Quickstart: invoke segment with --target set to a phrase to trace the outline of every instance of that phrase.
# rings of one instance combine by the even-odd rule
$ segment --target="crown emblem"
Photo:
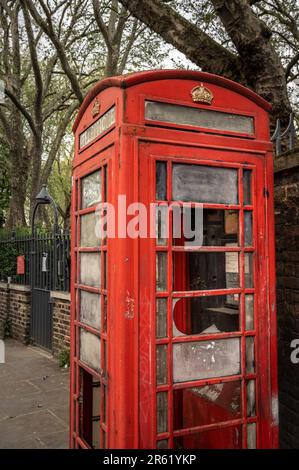
[[[211,105],[214,98],[213,93],[206,87],[205,87],[202,82],[201,85],[196,87],[191,91],[191,95],[194,102],[202,103]]]
[[[96,98],[91,112],[93,117],[96,117],[100,112],[100,103],[98,99]]]

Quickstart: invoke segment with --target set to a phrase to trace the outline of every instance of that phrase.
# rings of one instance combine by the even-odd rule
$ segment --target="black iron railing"
[[[69,292],[70,288],[70,235],[67,230],[65,233],[38,233],[33,237],[30,235],[17,235],[13,231],[10,236],[0,236],[0,281],[6,282],[10,281],[15,284],[30,285],[33,278],[34,285],[42,289],[57,290]],[[17,274],[17,260],[18,256],[24,256],[25,265],[24,274]]]
[[[291,112],[288,125],[286,129],[282,130],[281,122],[279,118],[276,123],[276,127],[273,135],[271,139],[275,145],[275,150],[276,156],[282,155],[283,151],[294,150],[296,143],[296,132],[294,118],[294,114]]]

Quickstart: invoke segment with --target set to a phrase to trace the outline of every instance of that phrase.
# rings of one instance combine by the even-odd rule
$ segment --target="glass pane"
[[[100,245],[101,241],[99,232],[97,224],[100,220],[100,212],[93,212],[80,217],[81,221],[81,234],[80,247],[96,247]]]
[[[251,423],[247,425],[247,448],[250,449],[256,449],[256,423]]]
[[[157,253],[156,258],[156,285],[157,291],[166,291],[167,289],[167,254],[165,253]]]
[[[245,321],[246,329],[247,331],[255,329],[254,328],[254,296],[252,295],[245,295]]]
[[[246,373],[249,374],[254,373],[255,371],[255,363],[254,344],[254,337],[246,337]]]
[[[240,381],[206,385],[205,386],[178,390],[174,390],[174,430],[196,427],[240,418],[241,414],[241,390]]]
[[[99,170],[86,177],[82,179],[82,201],[81,208],[84,209],[92,206],[102,201],[102,183],[101,170]]]
[[[177,343],[173,345],[173,370],[174,382],[183,382],[209,378],[219,377],[240,374],[240,338],[227,339],[208,341]]]
[[[168,233],[167,227],[168,229],[168,207],[164,206],[158,206],[156,209],[156,233],[157,245],[160,246],[166,246],[167,244]]]
[[[237,252],[233,252],[221,253],[217,252],[213,253],[195,252],[191,253],[185,252],[175,252],[173,256],[174,282],[174,291],[181,291],[208,290],[218,289],[237,288],[240,286],[239,270],[239,256]]]
[[[166,162],[157,162],[156,165],[156,199],[159,200],[163,201],[167,200],[167,166]]]
[[[161,298],[156,300],[156,337],[159,338],[163,338],[167,337],[167,299],[163,298]]]
[[[255,406],[256,408],[255,391],[255,381],[253,380],[251,380],[247,382],[247,417],[251,417],[255,416],[256,412]]]
[[[80,283],[87,286],[94,287],[101,287],[101,253],[80,253]]]
[[[157,384],[166,384],[167,382],[167,345],[158,345],[156,349],[156,353],[157,357],[156,359],[157,365]]]
[[[160,433],[167,432],[168,428],[168,396],[167,392],[157,393],[157,433]]]
[[[237,300],[236,304],[232,305],[227,302],[227,296],[206,296],[204,297],[183,298],[173,300],[173,335],[178,336],[194,334],[206,334],[239,331],[239,296],[235,296]]]
[[[207,109],[197,108],[158,102],[147,101],[145,103],[145,119],[172,123],[180,125],[184,125],[207,128],[216,130],[220,130],[245,134],[253,134],[254,130],[254,120],[252,117],[233,114]]]
[[[253,243],[252,231],[253,229],[252,216],[252,212],[246,212],[248,211],[244,212],[244,238],[245,246],[247,247],[251,247]]]
[[[244,196],[244,205],[251,205],[252,203],[252,191],[251,187],[252,171],[250,170],[244,170],[243,174],[243,178]]]
[[[245,288],[252,288],[254,287],[253,276],[253,253],[245,253]]]
[[[229,242],[233,243],[238,247],[239,241],[239,215],[238,211],[228,210],[221,210],[194,208],[187,208],[173,207],[173,245],[178,246],[187,246],[191,244],[195,246],[225,246]]]
[[[229,428],[221,429],[217,429],[209,431],[200,432],[184,436],[176,437],[174,440],[174,448],[177,449],[242,449],[242,431],[241,426],[236,426]]]
[[[236,169],[187,164],[173,164],[173,200],[185,201],[189,202],[233,204],[238,204],[238,172]]]
[[[84,291],[80,291],[80,321],[95,328],[99,330],[101,329],[101,299],[100,295]]]
[[[168,449],[168,440],[160,440],[162,441],[158,441],[157,444],[157,449]]]
[[[100,365],[101,361],[101,345],[100,338],[83,329],[80,329],[80,360],[90,367],[96,371],[100,371],[101,367]]]

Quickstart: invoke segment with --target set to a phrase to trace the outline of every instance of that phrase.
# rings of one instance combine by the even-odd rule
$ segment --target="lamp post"
[[[32,224],[31,226],[32,230],[32,234],[34,237],[35,229],[35,218],[37,210],[40,205],[52,205],[52,206],[54,210],[54,235],[58,233],[58,212],[57,205],[54,200],[50,195],[47,188],[47,185],[43,184],[41,190],[38,194],[35,199],[36,201],[36,205],[35,205],[32,217]]]
[[[40,205],[50,205],[53,207],[54,215],[53,238],[53,250],[54,282],[54,286],[56,289],[57,279],[57,261],[56,244],[56,240],[58,236],[59,231],[58,220],[58,210],[57,205],[53,198],[50,195],[47,188],[47,185],[43,184],[41,190],[38,194],[35,199],[36,203],[33,212],[31,224],[32,240],[32,253],[31,258],[32,262],[31,267],[31,288],[33,293],[34,285],[34,266],[35,244],[35,221],[37,210]]]

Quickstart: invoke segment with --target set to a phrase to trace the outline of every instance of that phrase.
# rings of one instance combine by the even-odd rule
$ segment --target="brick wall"
[[[25,344],[29,342],[30,324],[31,302],[31,295],[30,288],[26,286],[20,286],[12,284],[6,284],[0,283],[0,332],[2,336],[5,323],[9,322],[10,326],[10,333],[13,338],[21,341]]]
[[[54,356],[59,356],[60,352],[64,350],[69,349],[70,343],[70,294],[62,292],[51,292],[51,296],[53,307],[53,352]]]
[[[278,331],[278,357],[279,379],[280,427],[281,448],[299,448],[299,364],[293,364],[290,359],[292,340],[299,339],[299,151],[284,155],[276,161],[275,184],[275,220],[276,224],[277,296]]]
[[[9,308],[9,293],[7,284],[4,284],[0,283],[0,338],[3,338],[4,334],[4,328],[8,310]]]
[[[0,338],[3,338],[5,325],[9,321],[11,337],[18,340],[27,345],[30,341],[31,296],[30,288],[26,286],[21,286],[10,284],[0,283]],[[70,341],[70,294],[62,292],[51,292],[51,296],[53,320],[53,339],[52,343],[53,347],[52,352],[54,356],[58,357],[61,351],[69,349]]]

